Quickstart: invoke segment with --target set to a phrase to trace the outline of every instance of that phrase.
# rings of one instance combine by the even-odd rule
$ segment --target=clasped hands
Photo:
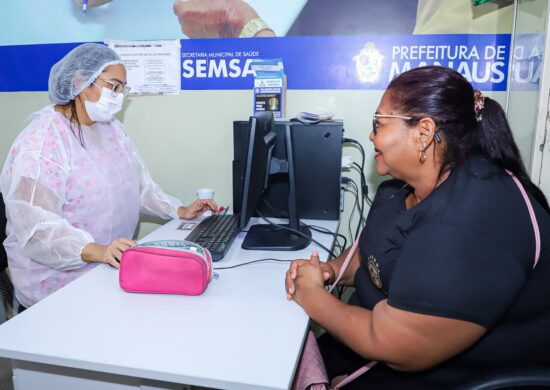
[[[335,270],[327,263],[320,261],[317,251],[313,250],[310,259],[297,259],[292,262],[286,274],[285,281],[285,285],[287,293],[287,299],[295,301],[302,306],[308,294],[317,290],[323,290],[325,285],[335,282]]]

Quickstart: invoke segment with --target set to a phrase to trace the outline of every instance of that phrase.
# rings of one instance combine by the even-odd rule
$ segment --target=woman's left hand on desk
[[[120,260],[123,252],[127,249],[136,245],[135,241],[124,238],[119,238],[106,245],[103,245],[95,243],[88,243],[83,249],[81,255],[82,260],[89,262],[99,262],[108,264],[118,269],[120,266]]]
[[[200,199],[196,200],[187,207],[179,207],[177,213],[179,218],[184,219],[193,219],[201,215],[207,211],[212,211],[213,215],[217,213],[217,206],[216,202],[211,199]]]

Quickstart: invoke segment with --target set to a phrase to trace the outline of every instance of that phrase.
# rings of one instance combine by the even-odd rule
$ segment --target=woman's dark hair
[[[471,84],[459,73],[449,68],[437,66],[427,66],[410,70],[399,75],[388,86],[393,106],[402,115],[412,116],[417,120],[427,116],[432,118],[446,141],[440,175],[459,165],[472,153],[481,153],[498,165],[510,171],[517,177],[528,192],[550,213],[549,205],[543,193],[530,179],[523,164],[519,150],[515,142],[504,111],[498,102],[488,97],[484,98],[484,107],[481,113],[481,120],[477,121],[474,109],[474,90]]]
[[[69,117],[69,121],[71,129],[74,135],[78,140],[82,147],[84,147],[84,141],[81,124],[78,118],[77,113],[76,104],[76,100],[71,100],[68,104],[70,113]],[[75,127],[76,124],[76,129]]]

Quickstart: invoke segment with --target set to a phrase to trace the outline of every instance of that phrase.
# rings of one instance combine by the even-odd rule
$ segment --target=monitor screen
[[[249,124],[250,130],[243,184],[242,201],[242,206],[239,226],[241,230],[245,229],[250,219],[254,214],[262,197],[262,193],[267,186],[272,151],[275,145],[276,135],[272,132],[273,120],[273,114],[270,112],[262,112],[250,117]]]

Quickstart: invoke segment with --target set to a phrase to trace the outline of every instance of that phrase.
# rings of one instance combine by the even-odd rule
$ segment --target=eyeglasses
[[[117,97],[121,92],[125,98],[126,97],[127,97],[131,89],[130,87],[117,81],[115,81],[107,80],[101,77],[97,78],[111,85],[111,91],[112,97]]]
[[[413,116],[394,115],[390,114],[375,114],[377,113],[373,114],[372,130],[375,135],[376,135],[377,131],[379,125],[378,118],[397,118],[402,119],[408,121],[419,120],[420,118]],[[434,136],[435,140],[439,143],[441,143],[441,138],[439,134],[439,130],[437,130]]]
[[[410,121],[418,118],[411,116],[393,115],[389,114],[375,114],[377,113],[373,114],[373,120],[372,124],[373,128],[372,129],[375,135],[377,131],[379,125],[378,118],[396,118],[403,119],[409,121]]]

